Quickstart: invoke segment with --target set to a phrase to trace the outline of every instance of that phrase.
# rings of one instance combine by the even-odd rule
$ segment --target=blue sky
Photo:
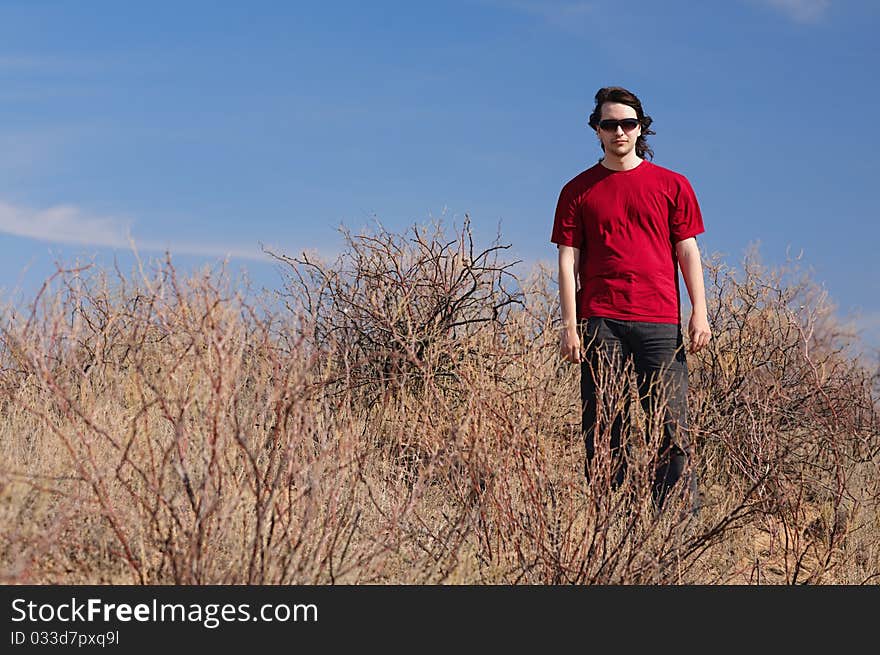
[[[880,228],[876,202],[880,138],[873,125],[880,101],[877,81],[880,4],[872,0],[732,0],[721,2],[466,0],[443,2],[53,2],[0,0],[0,290],[31,295],[59,260],[69,263],[83,256],[126,268],[132,261],[127,238],[130,233],[143,256],[159,256],[167,246],[184,271],[230,254],[232,271],[245,269],[256,287],[279,287],[277,266],[260,253],[260,242],[291,255],[310,248],[330,255],[341,247],[340,223],[358,231],[375,219],[394,231],[435,216],[457,225],[468,212],[479,240],[488,244],[499,227],[515,258],[555,263],[556,250],[549,240],[555,202],[563,183],[598,160],[601,151],[585,123],[597,87],[618,83],[637,92],[654,121],[654,162],[686,174],[697,191],[707,230],[699,242],[704,253],[720,252],[736,264],[749,244],[759,242],[763,260],[774,264],[799,251],[846,316],[856,315],[868,345],[880,349]]]

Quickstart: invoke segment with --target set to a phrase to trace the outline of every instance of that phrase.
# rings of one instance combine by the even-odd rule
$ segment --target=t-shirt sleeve
[[[551,242],[561,245],[581,248],[583,239],[581,216],[575,194],[570,190],[570,185],[566,185],[561,191],[557,204],[551,238]]]
[[[682,176],[678,180],[674,201],[674,206],[670,220],[670,234],[673,244],[700,234],[705,231],[699,205],[695,194],[688,180]]]

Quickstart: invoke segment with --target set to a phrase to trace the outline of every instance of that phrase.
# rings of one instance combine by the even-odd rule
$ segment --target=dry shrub
[[[761,548],[771,558],[770,570],[789,582],[826,580],[834,568],[864,560],[865,552],[847,547],[848,538],[862,529],[875,532],[878,502],[877,466],[880,443],[877,397],[871,392],[876,380],[864,362],[848,354],[854,336],[840,326],[826,293],[793,261],[774,270],[760,264],[755,250],[746,255],[741,272],[732,270],[716,257],[707,267],[710,320],[716,335],[708,348],[691,362],[691,410],[707,478],[713,482],[723,501],[741,497],[767,535]],[[876,551],[867,558],[872,563],[862,579],[869,579],[876,571]],[[762,560],[758,557],[750,574],[759,577]]]
[[[518,292],[510,286],[517,280],[510,270],[518,262],[499,262],[499,252],[510,247],[497,242],[482,250],[476,249],[467,216],[463,227],[454,239],[446,239],[441,223],[424,226],[415,225],[405,234],[395,234],[378,225],[376,231],[353,235],[343,227],[344,250],[334,262],[326,263],[304,254],[296,259],[272,253],[274,257],[285,264],[289,274],[283,295],[288,307],[296,313],[305,312],[303,335],[317,350],[340,357],[337,388],[352,393],[369,406],[391,388],[420,389],[427,379],[449,379],[448,389],[457,389],[457,368],[463,360],[482,354],[469,346],[468,339],[488,324],[502,331],[513,307],[522,303]]]
[[[450,238],[439,223],[407,232],[344,233],[345,251],[334,263],[276,255],[288,272],[281,305],[252,300],[220,267],[180,280],[169,258],[147,273],[109,278],[93,268],[58,271],[24,317],[9,309],[3,319],[0,386],[4,408],[0,493],[3,530],[0,571],[7,582],[263,583],[566,583],[863,582],[877,579],[880,427],[872,378],[862,363],[848,354],[826,300],[810,282],[747,260],[741,273],[709,261],[707,290],[715,339],[690,361],[690,420],[704,505],[698,517],[688,513],[686,494],[674,495],[659,515],[650,503],[651,479],[660,432],[657,416],[622,414],[630,442],[628,476],[621,489],[611,489],[609,431],[600,430],[592,482],[584,481],[577,368],[558,357],[558,299],[553,272],[538,266],[522,279],[515,278],[498,242],[477,249],[467,223]],[[606,427],[635,392],[630,376],[599,371]]]
[[[349,550],[350,537],[359,519],[351,498],[357,455],[351,414],[322,401],[321,362],[298,341],[277,333],[274,318],[250,308],[222,274],[210,272],[179,281],[170,260],[137,284],[123,280],[111,290],[104,275],[80,270],[60,273],[63,288],[40,296],[29,319],[10,317],[3,330],[4,351],[17,366],[3,367],[8,398],[13,391],[15,413],[6,426],[4,480],[10,496],[40,494],[54,509],[38,514],[26,506],[16,507],[5,524],[6,580],[207,583],[315,582],[347,573],[356,561],[358,570],[366,569],[380,542]],[[44,448],[24,450],[29,434],[38,436]]]

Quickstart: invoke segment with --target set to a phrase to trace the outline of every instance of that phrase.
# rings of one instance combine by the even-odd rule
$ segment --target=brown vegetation
[[[169,259],[129,277],[89,268],[58,271],[24,315],[7,309],[0,326],[0,397],[5,415],[0,427],[0,575],[6,583],[599,583],[603,584],[876,583],[880,577],[880,431],[877,375],[850,353],[825,296],[796,270],[769,270],[750,255],[736,272],[716,258],[707,263],[707,288],[714,338],[707,350],[690,356],[690,421],[703,506],[697,517],[684,511],[679,497],[657,516],[650,505],[651,444],[634,437],[627,483],[617,491],[610,486],[606,438],[591,485],[584,482],[577,369],[558,356],[555,272],[538,267],[518,280],[500,242],[476,249],[467,224],[449,239],[438,224],[397,235],[383,230],[345,237],[346,249],[335,263],[277,255],[289,276],[279,303],[251,301],[222,269],[180,280]],[[607,376],[602,391],[604,412],[613,414],[632,390],[626,378]],[[659,426],[636,412],[626,424],[656,440]]]

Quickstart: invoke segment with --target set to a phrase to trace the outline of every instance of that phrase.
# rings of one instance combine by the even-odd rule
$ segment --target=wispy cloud
[[[19,236],[46,241],[89,245],[118,247],[126,244],[132,222],[115,218],[89,216],[76,207],[63,205],[41,210],[23,208],[0,202],[0,231]]]
[[[792,20],[799,23],[815,23],[821,20],[830,6],[830,0],[762,0],[763,2],[780,11]]]
[[[89,246],[130,249],[132,240],[139,251],[170,251],[174,254],[182,254],[215,257],[228,257],[267,262],[268,256],[255,244],[253,248],[244,248],[240,246],[206,242],[193,243],[174,240],[137,239],[132,235],[133,220],[92,215],[74,206],[63,205],[42,209],[26,208],[0,202],[0,232],[41,241]]]

